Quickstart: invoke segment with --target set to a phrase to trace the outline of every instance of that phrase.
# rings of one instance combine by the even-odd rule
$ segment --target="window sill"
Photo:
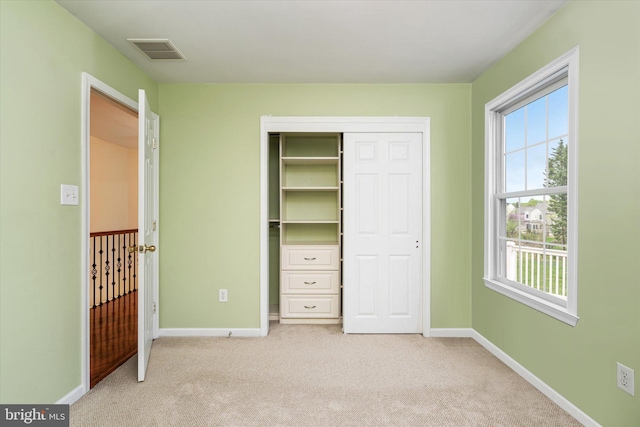
[[[569,313],[566,308],[554,304],[550,302],[524,292],[518,290],[495,280],[484,278],[485,285],[489,288],[503,295],[541,312],[565,323],[573,327],[577,324],[579,317],[574,314]]]

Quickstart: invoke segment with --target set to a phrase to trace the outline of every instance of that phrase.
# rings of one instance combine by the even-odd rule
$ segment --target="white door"
[[[139,161],[138,166],[139,185],[138,223],[139,237],[138,250],[139,254],[138,289],[138,381],[144,381],[151,350],[153,335],[153,326],[155,311],[155,291],[157,287],[158,255],[156,249],[157,237],[158,199],[157,149],[158,143],[159,119],[151,110],[144,90],[139,90],[139,148]]]
[[[344,333],[422,333],[422,133],[344,133],[343,177],[344,205],[343,226],[343,319]]]

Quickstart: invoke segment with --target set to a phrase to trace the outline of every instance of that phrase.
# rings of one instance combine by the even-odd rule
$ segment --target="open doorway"
[[[138,326],[138,277],[137,252],[130,252],[129,248],[137,246],[138,238],[138,113],[93,88],[90,95],[89,201],[89,269],[88,274],[90,361],[90,388],[94,386],[137,352]]]

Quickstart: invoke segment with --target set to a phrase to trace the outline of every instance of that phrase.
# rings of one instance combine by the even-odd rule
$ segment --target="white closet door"
[[[344,167],[343,182],[344,207],[343,224],[343,320],[345,333],[422,333],[422,248],[422,133],[345,133],[343,163]]]

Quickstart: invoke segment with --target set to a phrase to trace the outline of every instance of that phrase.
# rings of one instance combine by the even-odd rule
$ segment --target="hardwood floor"
[[[137,292],[133,292],[90,310],[90,338],[91,342],[90,355],[90,387],[93,387],[128,359],[137,353],[137,312]]]

